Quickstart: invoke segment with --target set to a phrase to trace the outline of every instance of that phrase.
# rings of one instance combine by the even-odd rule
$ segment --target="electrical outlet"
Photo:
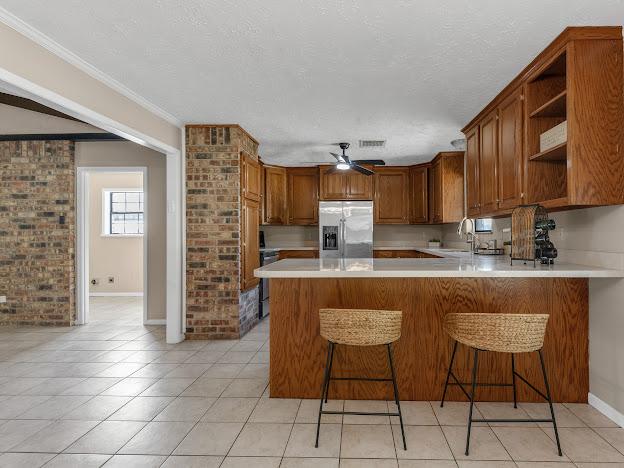
[[[1,296],[0,297],[0,303],[6,303],[7,301],[7,296],[3,295]]]
[[[97,286],[98,284],[99,286],[99,282],[100,282],[98,278],[94,278],[90,281],[91,285]]]
[[[114,277],[110,276],[109,278],[108,276],[108,282],[109,284],[113,284],[115,282]]]

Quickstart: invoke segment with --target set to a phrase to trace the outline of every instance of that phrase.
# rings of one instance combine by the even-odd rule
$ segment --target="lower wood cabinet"
[[[374,222],[378,224],[409,224],[409,203],[410,187],[409,168],[405,167],[376,167],[374,176]]]
[[[254,277],[254,270],[260,266],[259,243],[259,225],[258,221],[260,214],[260,206],[258,201],[242,197],[241,212],[241,290],[246,290],[256,286],[259,282],[259,278]]]
[[[438,256],[416,250],[373,250],[373,258],[441,258]]]
[[[319,179],[318,168],[314,167],[308,168],[287,168],[287,202],[288,224],[293,225],[314,225],[318,224],[318,201]]]
[[[285,259],[292,258],[319,258],[319,250],[279,250],[279,260]]]

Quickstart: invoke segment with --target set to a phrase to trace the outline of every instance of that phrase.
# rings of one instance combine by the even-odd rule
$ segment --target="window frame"
[[[102,220],[101,237],[119,238],[132,237],[143,237],[145,234],[145,223],[146,215],[145,210],[146,206],[146,194],[143,188],[104,188],[102,191]],[[113,213],[112,206],[112,192],[120,192],[143,193],[143,212],[127,212],[130,213],[141,213],[143,216],[143,233],[129,233],[117,234],[111,232],[112,226],[112,217]]]

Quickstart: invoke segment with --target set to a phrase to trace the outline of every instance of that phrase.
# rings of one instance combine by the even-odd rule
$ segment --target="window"
[[[479,218],[475,220],[475,232],[480,233],[491,233],[493,229],[493,222],[492,218]]]
[[[142,190],[124,189],[111,189],[103,191],[103,235],[112,236],[139,236],[144,234],[144,194]]]

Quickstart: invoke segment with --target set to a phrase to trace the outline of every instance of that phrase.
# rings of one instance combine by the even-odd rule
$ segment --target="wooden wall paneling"
[[[465,155],[466,161],[466,197],[467,215],[473,217],[479,216],[480,211],[480,192],[479,169],[479,125],[475,125],[472,129],[466,132],[467,147]]]
[[[511,209],[521,204],[523,196],[523,154],[522,150],[523,130],[523,99],[522,88],[519,88],[500,104],[499,111],[499,140],[497,170],[498,186],[498,210]]]
[[[487,215],[495,213],[498,207],[497,161],[498,147],[498,112],[495,110],[483,119],[479,126],[480,142],[479,176],[480,186],[480,209],[482,215]]]
[[[544,345],[544,354],[555,401],[586,402],[589,388],[588,359],[588,281],[584,279],[549,278],[414,278],[336,279],[272,279],[271,309],[270,386],[271,397],[296,398],[319,398],[327,342],[319,336],[318,309],[325,307],[373,308],[403,310],[402,337],[394,347],[400,396],[406,400],[440,400],[452,346],[451,340],[442,331],[442,317],[449,312],[549,313],[550,317]],[[378,377],[387,375],[387,365],[382,348],[350,348],[338,346],[334,365],[336,376],[363,375]],[[391,389],[384,383],[331,382],[329,396],[333,399],[391,399]],[[508,354],[482,353],[477,380],[493,382],[510,381],[510,358]],[[517,355],[517,369],[530,381],[539,384],[541,379],[538,357],[534,353]],[[482,401],[512,401],[511,388],[479,388],[478,399]],[[455,371],[462,381],[469,381],[471,361],[468,349],[460,344]],[[523,384],[518,385],[518,401],[542,401]],[[450,387],[449,400],[466,401],[459,389]]]
[[[318,205],[319,177],[318,168],[313,167],[309,168],[287,168],[288,184],[288,201],[287,205],[288,213],[288,224],[295,225],[314,225],[318,224]]]
[[[428,165],[420,165],[410,167],[410,222],[414,224],[423,224],[429,222],[429,215],[428,176]]]
[[[270,166],[264,166],[265,187],[264,192],[265,212],[265,224],[271,224],[282,225],[287,223],[286,203],[287,191],[287,182],[286,169],[282,167]]]
[[[409,224],[409,196],[410,192],[409,175],[409,168],[400,167],[375,168],[375,173],[373,177],[374,187],[374,222],[380,224]]]

